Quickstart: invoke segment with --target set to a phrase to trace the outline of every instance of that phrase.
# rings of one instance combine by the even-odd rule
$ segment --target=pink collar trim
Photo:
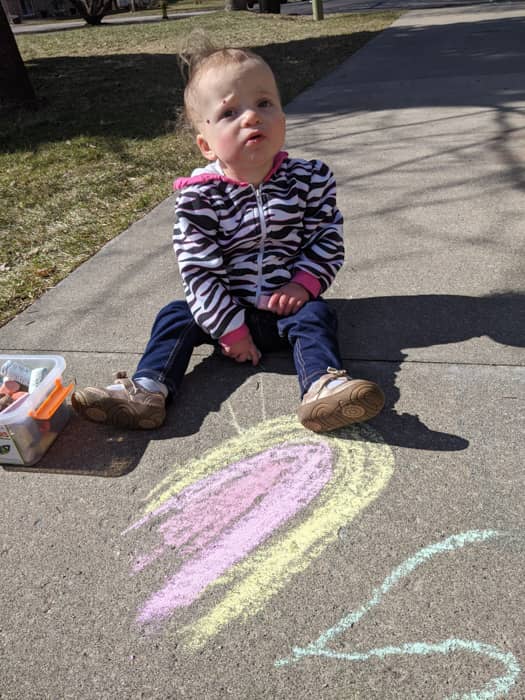
[[[237,181],[219,173],[205,172],[195,176],[185,177],[176,179],[173,185],[173,190],[180,190],[191,185],[207,183],[213,181],[221,181],[244,187],[251,186],[250,183]],[[282,151],[276,155],[271,169],[265,177],[263,183],[267,182],[274,174],[282,164],[284,160],[288,157],[288,152]]]

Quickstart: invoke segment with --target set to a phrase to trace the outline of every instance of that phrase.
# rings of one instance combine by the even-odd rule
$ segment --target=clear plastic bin
[[[64,427],[70,416],[70,409],[65,400],[74,388],[73,382],[67,386],[62,385],[62,377],[66,364],[63,356],[53,355],[0,355],[0,369],[8,359],[22,364],[31,369],[44,368],[48,371],[39,385],[28,394],[16,400],[0,413],[0,464],[30,466],[39,461]],[[1,385],[4,377],[0,377]]]

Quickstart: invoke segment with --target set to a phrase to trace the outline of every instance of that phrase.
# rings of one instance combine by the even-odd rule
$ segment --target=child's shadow
[[[466,438],[433,430],[423,424],[416,415],[398,413],[394,408],[400,394],[396,382],[396,376],[406,356],[404,350],[465,341],[484,335],[505,346],[525,347],[524,294],[510,292],[479,297],[448,295],[426,295],[329,300],[338,314],[340,342],[347,370],[379,382],[386,393],[386,409],[371,422],[388,444],[412,448],[445,451],[465,449],[469,444]],[[156,431],[119,431],[109,427],[86,422],[75,416],[42,460],[30,471],[107,476],[118,476],[132,471],[139,463],[150,441],[168,440],[197,433],[207,415],[220,411],[223,404],[250,376],[266,370],[278,373],[295,374],[290,354],[277,353],[264,355],[260,366],[239,365],[213,352],[195,366],[187,376],[178,399],[169,407],[166,423]],[[290,397],[290,414],[294,411],[299,396],[298,392]],[[266,405],[271,408],[271,395],[265,394]]]
[[[356,376],[365,376],[380,383],[386,395],[385,410],[372,422],[388,444],[412,448],[442,451],[461,450],[468,447],[468,441],[463,437],[433,430],[425,425],[417,415],[396,412],[395,405],[401,395],[395,381],[406,355],[405,350],[466,341],[484,335],[505,346],[525,347],[525,294],[510,292],[479,297],[452,295],[428,295],[364,298],[351,300],[331,299],[329,303],[335,308],[339,322],[339,336],[346,367],[351,373],[359,366]],[[178,436],[198,432],[204,417],[212,411],[219,411],[223,402],[251,375],[264,369],[279,373],[294,374],[291,357],[281,354],[265,355],[260,367],[236,366],[215,353],[205,359],[188,375],[177,404],[170,409],[168,418]],[[295,409],[294,402],[298,396],[291,399],[290,413]],[[271,396],[266,396],[266,402],[271,401]]]

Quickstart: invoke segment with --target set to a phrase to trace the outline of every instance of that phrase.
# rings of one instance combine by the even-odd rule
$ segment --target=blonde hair
[[[196,31],[191,34],[186,43],[188,48],[182,50],[179,55],[179,63],[186,86],[184,92],[184,117],[187,124],[197,131],[200,116],[197,105],[197,88],[198,80],[206,70],[234,63],[239,64],[249,61],[255,61],[265,66],[271,71],[270,67],[262,57],[248,49],[241,48],[217,47],[204,32]]]

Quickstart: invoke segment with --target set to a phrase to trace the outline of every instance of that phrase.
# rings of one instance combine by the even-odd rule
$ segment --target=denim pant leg
[[[293,349],[293,357],[299,381],[302,397],[313,383],[327,372],[329,366],[340,370],[342,366],[337,337],[337,319],[335,313],[322,298],[308,302],[298,311],[290,316],[280,318],[277,323],[280,335],[287,338]]]
[[[196,346],[215,342],[196,323],[185,301],[175,301],[162,308],[155,320],[147,346],[132,378],[147,377],[167,385],[170,395],[176,395],[182,382],[193,351]]]

